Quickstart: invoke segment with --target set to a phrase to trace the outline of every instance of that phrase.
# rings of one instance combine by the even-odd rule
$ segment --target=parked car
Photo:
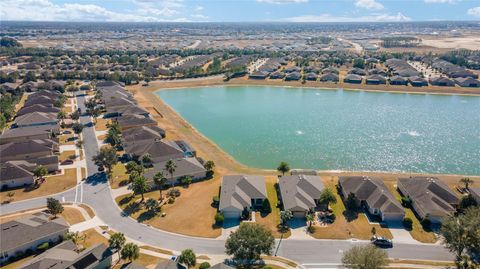
[[[62,134],[72,134],[72,131],[66,130],[64,130]]]
[[[388,239],[384,237],[381,237],[374,235],[371,239],[372,244],[379,247],[386,247],[390,248],[393,247],[393,243],[392,240]]]
[[[74,161],[70,159],[69,159],[62,161],[61,164],[64,165],[69,165],[74,163]]]

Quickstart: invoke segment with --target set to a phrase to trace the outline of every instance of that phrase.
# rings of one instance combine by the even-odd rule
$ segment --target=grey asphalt
[[[207,254],[223,254],[225,250],[224,246],[225,240],[210,239],[191,237],[165,232],[140,223],[124,215],[112,198],[109,186],[104,173],[98,173],[97,168],[90,158],[98,152],[98,147],[93,127],[88,125],[91,121],[89,117],[83,115],[80,120],[86,126],[83,131],[83,135],[88,177],[83,187],[83,202],[93,207],[96,215],[112,229],[123,233],[130,238],[157,247],[179,251],[191,247],[196,253]],[[343,252],[356,244],[363,244],[367,242],[340,240],[288,240],[276,240],[276,252],[278,256],[282,256],[303,263],[339,263]],[[404,244],[397,243],[393,248],[387,250],[390,258],[434,260],[453,260],[453,256],[441,245]],[[38,207],[45,205],[45,198],[35,199],[1,206],[0,210],[2,214]],[[75,190],[70,190],[63,194],[67,201],[75,201]],[[78,96],[77,100],[80,108],[85,111],[83,96]],[[59,194],[54,196],[58,198]]]

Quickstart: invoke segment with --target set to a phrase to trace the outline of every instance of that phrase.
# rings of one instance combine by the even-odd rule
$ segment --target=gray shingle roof
[[[48,112],[34,112],[26,114],[16,117],[15,122],[16,125],[20,126],[24,125],[41,124],[56,122],[57,122],[57,115],[56,113]]]
[[[315,200],[319,199],[324,186],[319,176],[297,175],[293,176],[284,176],[280,177],[279,182],[279,186],[282,200],[285,210],[298,211],[302,210],[307,211],[312,208],[316,206]]]
[[[172,260],[169,260],[161,262],[154,268],[157,269],[186,269],[184,266],[179,263]]]
[[[8,160],[10,156],[20,155],[25,154],[29,154],[45,152],[46,154],[53,153],[54,149],[58,147],[57,143],[51,140],[47,139],[42,140],[41,138],[37,140],[30,140],[19,142],[13,142],[0,145],[0,155],[2,160]]]
[[[339,177],[339,183],[345,195],[352,193],[361,201],[365,201],[369,207],[379,209],[384,214],[404,213],[404,210],[402,206],[389,191],[382,179],[358,176],[349,176],[347,177]]]
[[[155,139],[153,140],[143,140],[131,143],[124,148],[127,153],[132,155],[141,156],[147,153],[150,154],[153,159],[165,156],[173,155],[178,154],[179,156],[183,155],[183,151],[175,142],[171,141],[166,141]]]
[[[38,112],[55,113],[56,116],[60,109],[56,107],[41,105],[43,104],[35,104],[35,105],[24,107],[17,112],[17,117],[34,112]]]
[[[4,131],[0,137],[0,141],[2,139],[16,137],[21,137],[39,135],[48,133],[52,132],[52,130],[58,131],[60,128],[59,124],[55,124],[57,125],[46,125],[34,126],[15,128],[8,129]]]
[[[417,212],[423,219],[427,214],[437,216],[445,216],[454,212],[455,212],[455,208],[450,206],[459,204],[459,199],[451,189],[447,185],[437,178],[431,177],[415,177],[411,178],[402,178],[398,179],[398,185],[407,193],[403,193],[412,199],[416,204],[420,212]]]
[[[139,141],[148,140],[161,139],[166,136],[165,135],[165,130],[157,126],[142,126],[139,128],[134,128],[126,130],[122,132],[122,138],[126,145],[127,144],[131,142],[134,143]]]
[[[0,181],[8,181],[21,178],[32,177],[32,181],[33,179],[33,173],[24,167],[20,165],[14,161],[8,161],[0,164]]]
[[[48,250],[22,265],[21,269],[83,269],[94,268],[97,263],[112,255],[111,253],[106,245],[100,243],[80,252],[76,252],[76,246],[70,239]]]
[[[181,177],[189,175],[194,175],[194,174],[206,172],[206,170],[203,166],[198,160],[198,159],[194,157],[188,158],[181,158],[172,160],[176,164],[176,168],[173,174],[173,178]],[[145,174],[146,179],[152,179],[155,174],[159,172],[163,172],[164,176],[168,179],[172,178],[170,174],[165,171],[166,164],[166,160],[165,162],[161,162],[155,163],[153,168],[148,170]]]
[[[155,123],[157,122],[149,117],[147,117],[140,115],[129,114],[124,116],[119,117],[116,119],[119,124],[121,128],[126,128],[130,126],[147,125],[157,124]]]
[[[251,199],[266,199],[267,197],[265,183],[263,176],[245,175],[232,175],[228,176],[224,176],[222,181],[220,198],[219,211],[228,208],[235,208],[242,211],[245,207],[251,206]]]
[[[56,219],[50,220],[47,214],[40,212],[12,221],[0,224],[0,244],[2,247],[2,251],[8,251],[29,243],[36,241],[60,231],[67,231],[69,227],[65,220],[61,217],[57,217]]]

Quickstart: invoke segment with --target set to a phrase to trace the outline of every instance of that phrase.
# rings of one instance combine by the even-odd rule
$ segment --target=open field
[[[480,38],[473,36],[466,37],[448,37],[431,39],[425,38],[422,39],[422,44],[432,47],[436,48],[449,49],[460,49],[460,48],[472,50],[477,50],[480,42]]]
[[[65,173],[63,175],[59,175],[47,176],[45,182],[38,187],[37,189],[32,186],[28,186],[25,188],[12,189],[7,191],[0,192],[0,201],[4,202],[9,199],[6,193],[12,192],[14,193],[13,202],[19,201],[32,198],[45,196],[51,194],[58,193],[64,191],[73,187],[77,184],[76,172],[76,168],[69,169],[64,169]]]

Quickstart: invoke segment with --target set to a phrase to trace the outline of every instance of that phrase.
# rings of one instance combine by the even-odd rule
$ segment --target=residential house
[[[3,162],[13,160],[32,160],[40,158],[46,156],[53,155],[59,151],[59,147],[58,143],[52,140],[48,139],[42,140],[29,140],[22,142],[13,142],[0,145],[0,162]]]
[[[430,81],[431,85],[438,86],[446,86],[453,87],[455,85],[454,82],[450,79],[446,77],[437,77],[430,79]]]
[[[57,124],[58,120],[57,117],[57,113],[39,112],[31,112],[33,113],[26,114],[19,116],[16,117],[14,123],[12,124],[16,127],[28,127],[32,126],[49,125],[53,125]]]
[[[301,79],[302,77],[301,73],[299,72],[291,72],[293,73],[288,73],[285,77],[285,81],[297,81]]]
[[[267,78],[269,74],[269,72],[263,71],[258,71],[254,72],[249,75],[249,79],[255,79],[262,80]]]
[[[184,151],[173,141],[166,141],[155,139],[153,140],[130,141],[130,143],[124,146],[125,152],[132,158],[136,157],[140,157],[146,154],[150,155],[154,162],[158,162],[167,161],[171,159],[183,158],[185,155]]]
[[[195,157],[189,157],[185,158],[180,158],[172,159],[176,167],[172,175],[165,169],[166,167],[167,161],[157,162],[159,163],[154,163],[153,168],[149,169],[145,174],[145,178],[152,179],[157,172],[162,172],[164,176],[169,182],[172,186],[180,182],[178,181],[186,176],[190,176],[194,180],[199,180],[203,179],[207,177],[207,172],[202,163]],[[153,185],[155,183],[149,182]]]
[[[16,163],[16,161],[8,161],[4,163],[0,163],[0,186],[2,190],[10,188],[25,186],[29,185],[34,183],[33,173],[27,169]]]
[[[370,75],[366,77],[366,84],[375,85],[386,84],[386,80],[385,77],[382,76],[377,74],[373,74],[375,75]]]
[[[139,128],[143,126],[156,126],[157,122],[151,118],[141,115],[136,114],[136,115],[132,114],[128,114],[130,115],[125,115],[117,118],[115,119],[118,123],[122,130],[122,132],[128,129],[135,128]]]
[[[397,184],[398,190],[406,197],[410,199],[414,210],[421,219],[428,218],[433,224],[437,224],[441,223],[442,218],[455,213],[460,200],[452,190],[444,183],[437,178],[433,177],[412,177],[410,178],[399,178]]]
[[[23,115],[24,115],[36,112],[49,113],[55,113],[56,116],[60,110],[60,108],[55,107],[51,106],[47,106],[39,104],[35,104],[37,105],[34,105],[26,107],[25,106],[20,109],[16,114],[16,116],[17,118]]]
[[[408,78],[409,83],[413,86],[416,87],[428,86],[428,82],[423,78],[418,76],[413,76]]]
[[[170,259],[163,261],[157,264],[154,269],[187,269],[186,266],[183,265],[176,261],[174,261]]]
[[[354,74],[362,76],[365,76],[366,74],[365,70],[358,68],[353,68],[349,70],[348,73],[349,74]]]
[[[219,211],[223,213],[225,218],[240,218],[244,209],[254,209],[262,205],[267,196],[264,178],[263,176],[245,175],[231,175],[223,177],[221,186],[220,195]]]
[[[71,240],[67,240],[46,251],[21,265],[20,269],[81,269],[107,269],[111,268],[112,262],[112,252],[109,247],[101,243],[96,244],[82,251],[77,251],[77,245]]]
[[[138,128],[131,128],[126,130],[122,132],[122,145],[124,146],[128,146],[128,144],[146,140],[156,140],[154,139],[160,140],[164,138],[166,134],[164,129],[161,128],[157,126],[142,126]]]
[[[357,75],[353,74],[349,74],[345,76],[344,81],[345,83],[349,83],[358,84],[362,83],[363,78],[362,77],[362,76]]]
[[[0,136],[0,144],[15,142],[19,142],[37,139],[52,139],[52,133],[58,134],[60,131],[60,124],[54,125],[45,125],[35,126],[16,128],[6,129]]]
[[[338,82],[339,80],[339,76],[337,74],[333,73],[327,73],[320,76],[320,81],[325,82]]]
[[[471,77],[459,77],[454,79],[455,83],[462,87],[480,87],[480,81]]]
[[[50,216],[41,212],[0,224],[0,243],[1,247],[0,256],[0,261],[6,260],[10,257],[14,257],[20,253],[24,253],[28,250],[35,250],[39,245],[47,242],[54,243],[61,241],[63,236],[68,232],[69,226],[61,216],[54,219],[50,219]]]
[[[306,213],[317,206],[318,200],[324,188],[324,186],[319,176],[301,175],[292,175],[288,176],[283,176],[279,178],[278,183],[282,203],[284,210],[288,210],[293,213],[294,217],[301,218],[305,217]]]
[[[389,191],[382,179],[374,178],[363,176],[347,176],[345,177],[339,177],[339,185],[343,199],[345,199],[352,193],[358,199],[361,204],[367,211],[369,213],[380,217],[382,221],[393,222],[398,222],[403,220],[405,213],[402,206]]]
[[[285,77],[285,73],[281,72],[273,72],[275,73],[271,73],[269,77],[271,79],[283,79]]]
[[[305,79],[311,81],[316,81],[317,79],[317,74],[312,72],[307,74],[306,73]]]
[[[401,76],[396,75],[389,78],[390,85],[407,85],[407,79],[405,79],[405,78]]]

